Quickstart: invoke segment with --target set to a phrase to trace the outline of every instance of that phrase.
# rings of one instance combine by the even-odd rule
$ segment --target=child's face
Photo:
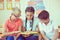
[[[17,19],[17,17],[13,15],[11,15],[11,20],[13,21]]]
[[[48,19],[44,20],[46,19],[39,19],[41,23],[48,24],[50,20],[49,17]]]
[[[14,13],[14,15],[18,16],[22,14],[17,10],[15,10]]]
[[[34,14],[33,12],[26,12],[26,17],[29,21],[30,20],[33,18]]]

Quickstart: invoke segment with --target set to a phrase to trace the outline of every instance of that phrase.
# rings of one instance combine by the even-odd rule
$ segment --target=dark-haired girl
[[[24,27],[25,31],[30,31],[28,32],[32,31],[36,31],[36,29],[38,21],[35,17],[34,19],[34,13],[35,11],[33,7],[27,7],[25,11],[25,15],[26,13],[25,17],[26,17],[24,21]],[[20,36],[18,37],[19,39],[22,38],[22,40],[38,40],[38,36],[34,34],[30,35],[25,35],[25,38],[24,36]]]

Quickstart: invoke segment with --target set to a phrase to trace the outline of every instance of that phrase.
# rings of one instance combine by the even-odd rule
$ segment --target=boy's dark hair
[[[34,14],[35,11],[33,7],[27,7],[25,11],[26,12],[33,12]]]
[[[48,17],[49,19],[49,15],[48,11],[44,10],[40,12],[38,16],[39,19],[44,19],[45,21]]]

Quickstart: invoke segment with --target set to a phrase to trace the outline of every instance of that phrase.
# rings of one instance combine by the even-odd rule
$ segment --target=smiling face
[[[14,21],[18,18],[16,16],[12,15],[11,14],[11,18],[10,16],[11,21]]]
[[[32,20],[32,19],[34,15],[34,13],[32,12],[26,12],[26,17],[28,20]]]

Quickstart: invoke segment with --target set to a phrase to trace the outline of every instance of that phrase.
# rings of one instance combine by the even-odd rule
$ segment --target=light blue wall
[[[46,10],[48,10],[50,14],[50,18],[54,20],[59,26],[60,24],[60,0],[43,0],[44,2],[44,4],[46,8]]]

